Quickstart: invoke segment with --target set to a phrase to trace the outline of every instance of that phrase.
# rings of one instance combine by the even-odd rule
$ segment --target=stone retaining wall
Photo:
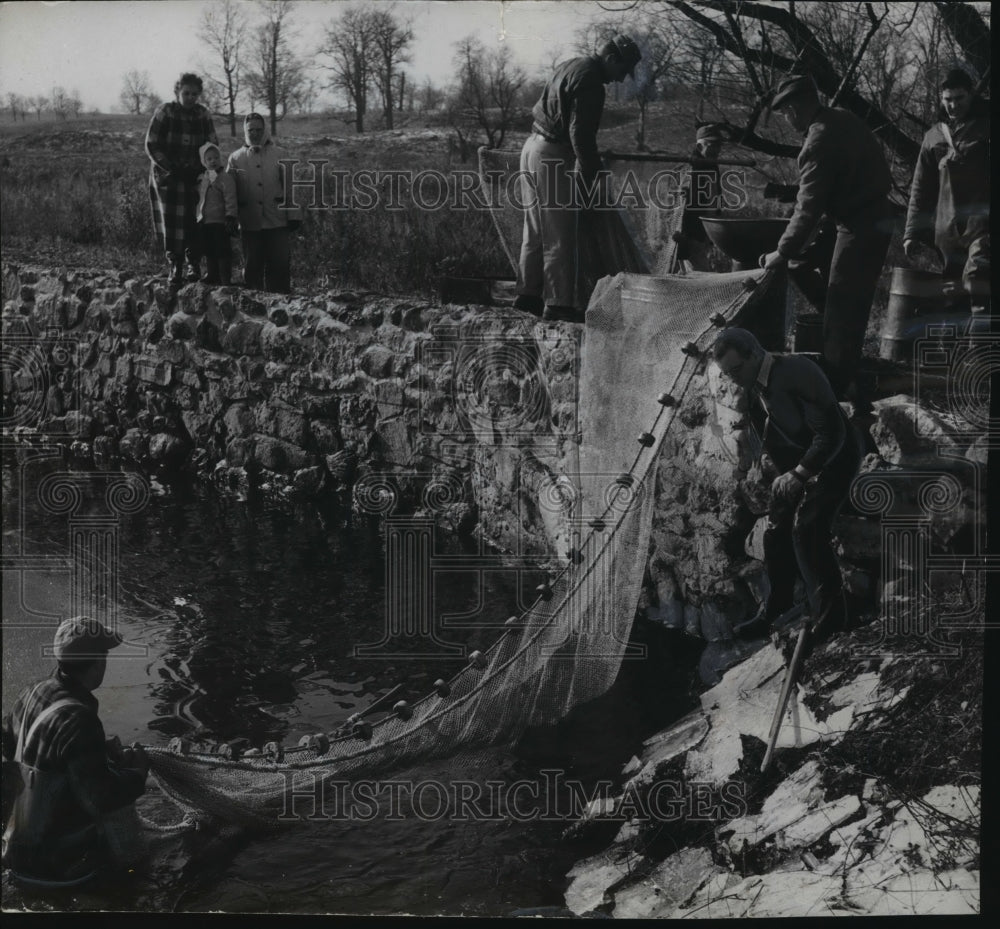
[[[543,323],[512,309],[430,304],[417,300],[342,292],[288,297],[191,283],[173,299],[163,282],[98,271],[61,271],[3,266],[4,420],[7,433],[63,442],[75,462],[103,469],[127,466],[193,470],[223,487],[311,497],[328,492],[351,493],[355,506],[368,512],[429,514],[447,529],[476,534],[501,553],[552,562],[566,557],[568,531],[561,490],[576,463],[580,326]],[[731,626],[752,612],[765,584],[752,531],[762,512],[738,396],[710,369],[694,379],[678,414],[684,427],[669,434],[661,457],[643,613],[650,619],[712,642],[702,665],[707,682],[732,658]],[[938,450],[951,442],[949,468],[959,490],[952,509],[930,514],[939,547],[979,531],[980,449],[957,447],[946,423],[906,397],[881,402],[875,435],[887,459],[905,467],[922,455],[942,471]],[[881,535],[877,516],[843,516],[838,526],[848,588],[876,612]],[[900,499],[915,495],[920,474],[903,480]]]

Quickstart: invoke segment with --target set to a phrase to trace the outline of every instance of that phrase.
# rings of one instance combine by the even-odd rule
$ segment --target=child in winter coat
[[[237,200],[236,181],[232,175],[222,170],[221,152],[217,145],[210,142],[199,148],[200,159],[206,170],[199,179],[199,198],[197,210],[197,220],[201,227],[206,265],[204,283],[230,285],[232,277],[232,253],[230,240],[237,232]]]
[[[290,293],[291,235],[301,227],[303,212],[295,203],[285,204],[285,190],[282,160],[289,157],[269,137],[265,120],[259,113],[249,113],[244,120],[245,145],[233,152],[229,157],[228,170],[236,179],[244,262],[244,283],[246,287],[274,293]]]

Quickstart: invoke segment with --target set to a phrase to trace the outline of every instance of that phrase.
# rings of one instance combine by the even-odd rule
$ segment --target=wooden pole
[[[600,154],[604,159],[610,161],[623,161],[661,163],[683,163],[690,164],[707,160],[704,159],[694,159],[689,156],[664,152],[652,152],[644,153],[607,151]],[[710,163],[724,166],[728,165],[750,167],[756,167],[755,160],[748,158],[731,158],[729,159],[719,159]]]
[[[793,655],[787,670],[776,710],[772,721],[767,749],[760,769],[762,774],[766,773],[772,760],[777,739],[789,697],[796,683],[803,662],[806,639],[809,633],[808,627],[805,623],[800,630]]]
[[[390,703],[397,696],[404,691],[404,684],[398,684],[389,691],[362,710],[352,715],[359,719],[369,715]]]

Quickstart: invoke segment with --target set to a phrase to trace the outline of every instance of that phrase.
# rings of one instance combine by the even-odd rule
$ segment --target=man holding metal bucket
[[[874,293],[889,246],[893,222],[888,197],[892,179],[878,140],[861,118],[843,109],[821,106],[816,85],[808,75],[794,75],[780,82],[770,107],[782,112],[792,127],[806,136],[798,157],[799,189],[793,214],[775,250],[761,257],[760,264],[769,270],[806,257],[825,215],[837,225],[825,295],[822,354],[824,366],[838,398],[851,399],[855,419],[866,426],[872,411],[869,387],[859,375],[860,360]]]

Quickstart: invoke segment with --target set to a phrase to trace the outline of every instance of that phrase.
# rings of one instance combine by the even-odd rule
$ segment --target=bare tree
[[[722,0],[668,0],[658,6],[662,15],[682,15],[712,38],[725,54],[720,70],[731,91],[730,101],[741,99],[749,112],[743,126],[731,126],[733,139],[756,150],[777,155],[795,155],[796,146],[783,144],[757,132],[778,81],[789,73],[809,73],[832,105],[844,107],[862,118],[901,164],[913,165],[920,143],[904,125],[905,116],[919,123],[937,103],[937,86],[941,68],[958,63],[955,52],[959,50],[980,76],[988,75],[990,31],[984,6],[971,3],[822,2],[777,4],[754,2],[727,3]],[[921,114],[910,113],[915,101]]]
[[[83,108],[83,104],[78,91],[75,87],[66,97],[66,108],[69,114],[76,118],[79,116]]]
[[[315,79],[302,76],[301,80],[297,81],[288,96],[286,103],[288,109],[307,114],[312,113],[319,91],[319,82]]]
[[[216,55],[217,66],[221,68],[221,72],[207,73],[210,82],[220,90],[227,106],[231,135],[235,137],[237,133],[236,103],[240,88],[241,74],[241,53],[246,35],[247,25],[246,20],[234,0],[224,0],[220,3],[214,3],[203,11],[200,32],[202,40]]]
[[[20,95],[15,93],[7,93],[7,105],[11,113],[12,121],[16,122],[19,114],[23,122],[26,117],[26,112],[29,107],[29,101]]]
[[[633,78],[620,88],[616,84],[614,89],[626,100],[635,100],[639,113],[639,124],[636,131],[636,142],[639,149],[645,149],[646,123],[649,104],[660,98],[666,77],[672,68],[678,43],[675,39],[672,21],[664,17],[654,17],[643,16],[637,23],[615,23],[607,21],[590,23],[580,35],[579,47],[587,53],[594,49],[598,49],[617,34],[627,31],[640,49],[642,56],[634,71]]]
[[[991,30],[982,12],[973,3],[957,2],[935,2],[934,5],[948,31],[961,48],[971,68],[977,72],[981,89],[989,86],[989,80],[991,72]]]
[[[42,113],[49,107],[49,99],[43,95],[37,95],[26,99],[25,102],[26,106],[31,109],[36,113],[36,119],[40,120]]]
[[[479,40],[469,36],[456,44],[455,67],[455,82],[448,106],[448,119],[459,145],[460,155],[463,161],[468,158],[474,136],[481,133],[490,148],[501,147],[519,109],[522,93],[527,77],[523,69],[513,63],[509,46],[505,44],[488,53]]]
[[[348,7],[339,19],[331,22],[326,28],[325,40],[317,54],[328,60],[320,66],[331,72],[329,86],[343,94],[348,104],[354,111],[356,132],[364,133],[364,124],[368,109],[368,92],[373,79],[372,68],[372,51],[376,46],[371,13],[359,7]]]
[[[146,112],[148,99],[152,91],[151,79],[148,71],[138,71],[132,68],[123,77],[123,81],[119,99],[124,112],[138,115]]]
[[[411,24],[396,18],[394,9],[369,12],[371,33],[371,71],[381,96],[385,129],[394,128],[393,109],[401,109],[403,97],[403,84],[396,80],[405,76],[399,70],[400,66],[410,60],[409,47],[415,37]],[[397,92],[393,82],[398,83],[398,103],[394,104],[394,96]]]
[[[271,126],[271,132],[277,134],[277,121],[287,113],[299,85],[304,78],[304,67],[295,57],[290,48],[292,6],[289,0],[262,0],[263,22],[257,27],[255,44],[252,51],[253,68],[245,74],[252,97],[263,102],[268,110]]]
[[[50,95],[52,112],[60,119],[66,119],[69,114],[68,96],[64,88],[60,87],[54,87]]]
[[[436,86],[429,78],[425,78],[423,83],[417,93],[417,106],[422,113],[430,112],[436,110],[441,106],[445,99],[445,95],[444,91]]]

